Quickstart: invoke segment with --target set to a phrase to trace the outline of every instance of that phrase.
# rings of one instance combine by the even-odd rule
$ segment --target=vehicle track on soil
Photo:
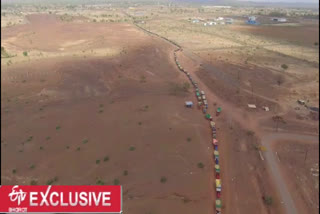
[[[307,135],[287,133],[272,133],[264,135],[261,139],[261,144],[267,149],[264,153],[266,162],[267,162],[270,171],[277,188],[278,192],[279,192],[287,214],[298,214],[298,212],[296,208],[293,200],[287,188],[287,186],[281,174],[281,171],[278,164],[278,160],[275,153],[273,152],[270,144],[275,141],[280,140],[290,140],[309,141],[318,142],[319,144],[319,140],[318,136],[314,135]]]

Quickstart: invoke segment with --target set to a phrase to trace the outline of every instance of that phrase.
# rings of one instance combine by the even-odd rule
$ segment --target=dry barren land
[[[206,92],[210,114],[214,115],[219,143],[222,190],[222,212],[231,214],[288,213],[288,204],[292,199],[295,213],[314,213],[319,211],[319,154],[318,127],[319,113],[307,107],[319,107],[319,51],[318,47],[319,25],[318,20],[291,19],[292,25],[269,25],[251,26],[244,23],[243,14],[249,9],[238,10],[238,16],[231,10],[200,10],[189,8],[174,10],[164,6],[117,8],[108,6],[65,9],[57,8],[45,9],[40,12],[27,8],[25,13],[12,13],[2,10],[1,57],[1,129],[2,133],[1,146],[1,184],[53,184],[68,185],[123,184],[124,212],[133,214],[200,213],[215,213],[215,201],[214,162],[211,132],[203,113],[195,106],[190,109],[184,107],[184,102],[190,100],[197,104],[194,89],[187,78],[176,66],[173,53],[177,47],[162,38],[167,38],[182,46],[182,50],[177,53],[177,57],[182,66],[191,74],[201,90]],[[217,16],[233,16],[235,21],[232,25],[205,26],[201,23],[193,23],[189,21],[195,17],[208,18]],[[216,107],[222,107],[222,115],[215,116]],[[281,173],[274,175],[272,168],[275,164]],[[306,100],[306,106],[298,105],[297,99]],[[258,108],[250,110],[246,104],[255,104]],[[264,106],[269,107],[270,111],[263,111]],[[279,182],[285,182],[284,186],[279,187]]]

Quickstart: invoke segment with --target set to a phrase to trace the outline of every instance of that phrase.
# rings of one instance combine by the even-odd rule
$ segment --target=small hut
[[[185,103],[186,107],[191,108],[192,108],[193,104],[193,102],[191,101],[186,101]]]

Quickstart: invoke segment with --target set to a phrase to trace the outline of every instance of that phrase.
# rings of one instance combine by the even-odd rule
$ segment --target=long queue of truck
[[[220,171],[219,160],[218,141],[216,138],[216,129],[215,124],[211,115],[207,113],[208,105],[208,104],[204,91],[199,92],[198,84],[194,81],[190,74],[181,66],[177,59],[176,52],[182,50],[180,45],[169,39],[159,35],[144,28],[135,23],[136,26],[142,30],[148,33],[163,39],[179,48],[174,51],[174,56],[177,67],[178,66],[179,70],[186,74],[189,79],[194,87],[195,88],[195,92],[198,100],[198,108],[201,109],[201,107],[204,114],[205,114],[205,118],[209,120],[210,121],[210,125],[212,132],[212,137],[213,141],[212,142],[214,149],[215,172],[215,177],[216,193],[216,197],[215,206],[216,214],[221,214],[222,203],[221,198],[221,184]],[[220,106],[216,112],[216,116],[220,115],[221,110]]]
[[[200,91],[197,84],[192,77],[180,64],[177,59],[176,51],[177,52],[181,50],[181,48],[179,48],[174,51],[174,57],[177,67],[178,65],[179,70],[186,74],[189,79],[194,87],[195,89],[195,94],[197,98],[198,104],[198,108],[203,110],[201,111],[205,114],[205,118],[210,121],[210,129],[212,133],[212,143],[214,150],[213,159],[214,157],[215,171],[215,183],[216,189],[215,187],[216,192],[215,211],[216,214],[221,214],[222,203],[221,198],[221,192],[222,188],[220,174],[219,156],[218,145],[218,141],[216,137],[216,125],[211,115],[207,113],[208,107],[208,102],[204,91]],[[216,112],[216,116],[220,115],[221,110],[220,106]]]

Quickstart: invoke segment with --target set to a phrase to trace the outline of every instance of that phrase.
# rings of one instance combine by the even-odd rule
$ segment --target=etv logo
[[[11,201],[15,201],[18,200],[18,204],[19,206],[21,202],[25,200],[26,196],[27,193],[22,191],[20,188],[19,191],[14,190],[19,187],[17,186],[19,185],[15,185],[12,189],[12,192],[7,196],[9,196]]]
[[[0,213],[16,212],[47,213],[47,212],[54,213],[58,212],[71,213],[122,213],[122,190],[121,186],[102,186],[86,185],[64,186],[60,185],[54,186],[48,185],[34,186],[28,185],[24,186],[20,185],[0,186]]]

